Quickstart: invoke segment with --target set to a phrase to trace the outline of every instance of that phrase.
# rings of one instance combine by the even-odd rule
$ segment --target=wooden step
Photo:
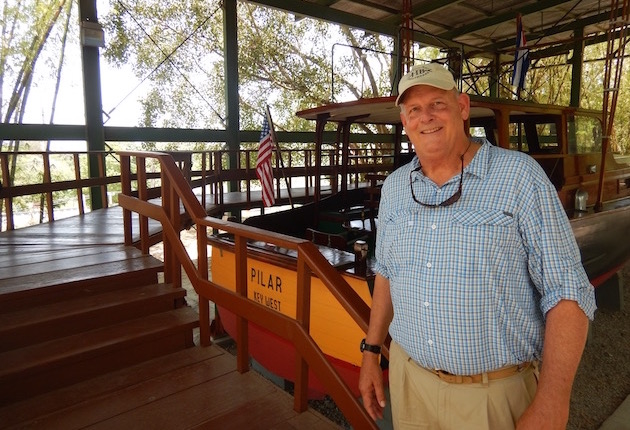
[[[73,335],[63,338],[0,353],[0,405],[23,399],[55,389],[73,384],[86,379],[182,349],[193,346],[192,329],[198,326],[198,314],[188,306],[177,309],[147,316]]]
[[[215,345],[207,347],[194,347],[123,369],[28,399],[0,407],[0,422],[5,430],[30,429],[54,430],[91,429],[242,429],[287,429],[332,430],[340,428],[312,410],[302,413],[294,412],[294,398],[254,371],[239,374],[236,369],[236,358]]]
[[[43,305],[30,307],[11,312],[0,313],[0,352],[22,347],[74,334],[123,321],[155,313],[174,309],[177,303],[181,304],[186,293],[183,288],[175,288],[170,284],[154,284],[129,287],[103,292],[89,288],[77,289],[75,298],[58,301]]]
[[[123,287],[153,284],[158,282],[158,273],[163,272],[163,263],[150,255],[143,254],[135,248],[120,245],[104,247],[100,252],[94,252],[94,248],[86,248],[83,254],[74,250],[51,251],[44,256],[33,257],[2,261],[0,265],[0,312],[41,305],[60,299],[73,297],[80,288],[105,291]]]
[[[185,375],[191,384],[206,383],[211,381],[190,380],[199,376],[199,367],[206,367],[211,370],[217,378],[236,370],[236,360],[219,347],[212,345],[208,347],[193,347],[105,374],[22,401],[13,403],[0,408],[0,422],[3,428],[14,426],[21,422],[20,428],[74,428],[83,427],[101,420],[105,417],[114,416],[134,408],[139,404],[146,404],[163,397],[167,397],[178,391],[176,380]],[[163,381],[156,388],[155,381]]]

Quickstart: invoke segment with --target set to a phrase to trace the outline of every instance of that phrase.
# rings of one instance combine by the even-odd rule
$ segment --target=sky
[[[107,126],[136,126],[138,122],[140,107],[138,100],[143,94],[144,85],[134,89],[141,81],[135,77],[130,67],[120,69],[109,64],[101,54],[100,60],[102,105],[104,112],[111,113],[110,118],[104,117]],[[81,48],[76,34],[68,42],[60,87],[54,119],[54,124],[84,124],[83,81],[81,67]],[[51,76],[51,63],[55,62],[56,68],[56,53],[48,54],[44,53],[36,66],[34,78],[34,84],[29,95],[28,105],[23,123],[49,123],[55,84],[55,77]],[[97,12],[100,19],[105,16],[109,8],[109,0],[97,0]],[[108,37],[105,33],[105,43],[109,42]]]
[[[108,113],[112,111],[109,119],[104,118],[108,126],[137,126],[140,109],[139,98],[142,94],[143,85],[134,90],[139,81],[128,67],[123,69],[118,69],[107,63],[102,56],[100,60],[101,70],[101,88],[103,111]],[[84,124],[83,79],[81,69],[81,55],[79,46],[71,46],[67,56],[67,62],[64,66],[54,121],[55,124]],[[45,123],[49,122],[55,83],[54,79],[40,78],[29,96],[29,107],[25,115],[24,123]]]

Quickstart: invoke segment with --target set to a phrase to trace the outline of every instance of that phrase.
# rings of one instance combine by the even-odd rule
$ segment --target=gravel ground
[[[595,318],[591,325],[591,333],[580,364],[573,388],[569,424],[566,429],[573,430],[583,430],[598,429],[602,424],[630,394],[630,263],[621,271],[621,278],[624,285],[624,302],[622,310],[612,310],[601,307],[596,311]]]

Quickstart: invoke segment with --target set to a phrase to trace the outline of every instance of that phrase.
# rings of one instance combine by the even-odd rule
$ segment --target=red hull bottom
[[[266,369],[272,373],[284,379],[295,382],[295,348],[290,342],[254,324],[250,324],[248,332],[250,356]],[[359,397],[358,383],[360,367],[327,355],[326,357],[355,396]],[[309,371],[308,394],[309,399],[321,399],[326,395],[327,391],[323,385],[311,371]],[[233,313],[219,307],[219,312],[222,325],[231,337],[235,338],[236,330],[236,319]]]

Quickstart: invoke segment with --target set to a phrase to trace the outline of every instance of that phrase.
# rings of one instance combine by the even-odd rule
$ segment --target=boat
[[[630,242],[618,239],[630,235],[630,165],[617,160],[612,153],[601,153],[601,113],[591,110],[471,96],[471,113],[468,125],[471,136],[486,138],[494,145],[527,153],[541,165],[554,185],[567,214],[581,252],[583,265],[592,284],[598,288],[611,279],[630,258]],[[244,223],[280,233],[317,240],[306,233],[312,230],[327,230],[328,241],[318,241],[321,252],[369,306],[373,281],[371,249],[374,239],[373,208],[365,204],[369,195],[368,188],[342,189],[339,193],[294,209],[250,218]],[[357,385],[361,356],[358,345],[364,334],[316,278],[313,278],[311,312],[312,336],[358,397]],[[296,258],[285,250],[262,243],[248,243],[249,298],[287,315],[295,317],[295,272]],[[374,124],[390,124],[400,129],[400,114],[394,103],[395,97],[382,97],[327,105],[299,112],[297,116],[318,121],[317,130],[323,130],[326,122],[333,121],[346,128],[355,123]],[[254,326],[250,340],[251,356],[270,372],[288,380],[293,380],[294,358],[291,345]],[[233,244],[229,238],[217,236],[212,239],[212,277],[221,285],[233,285],[234,261]],[[402,153],[394,157],[400,165],[413,157],[413,153],[402,151],[404,140],[401,135],[394,148]],[[228,334],[235,331],[235,318],[223,309],[218,310]],[[355,253],[357,242],[368,247],[366,262],[361,266],[361,256]],[[323,395],[317,380],[310,380],[311,396]],[[346,241],[337,246],[333,244],[332,236],[343,236]],[[343,134],[341,145],[348,148],[347,134]],[[340,183],[347,183],[347,177],[342,177]],[[597,208],[600,195],[601,207]]]

